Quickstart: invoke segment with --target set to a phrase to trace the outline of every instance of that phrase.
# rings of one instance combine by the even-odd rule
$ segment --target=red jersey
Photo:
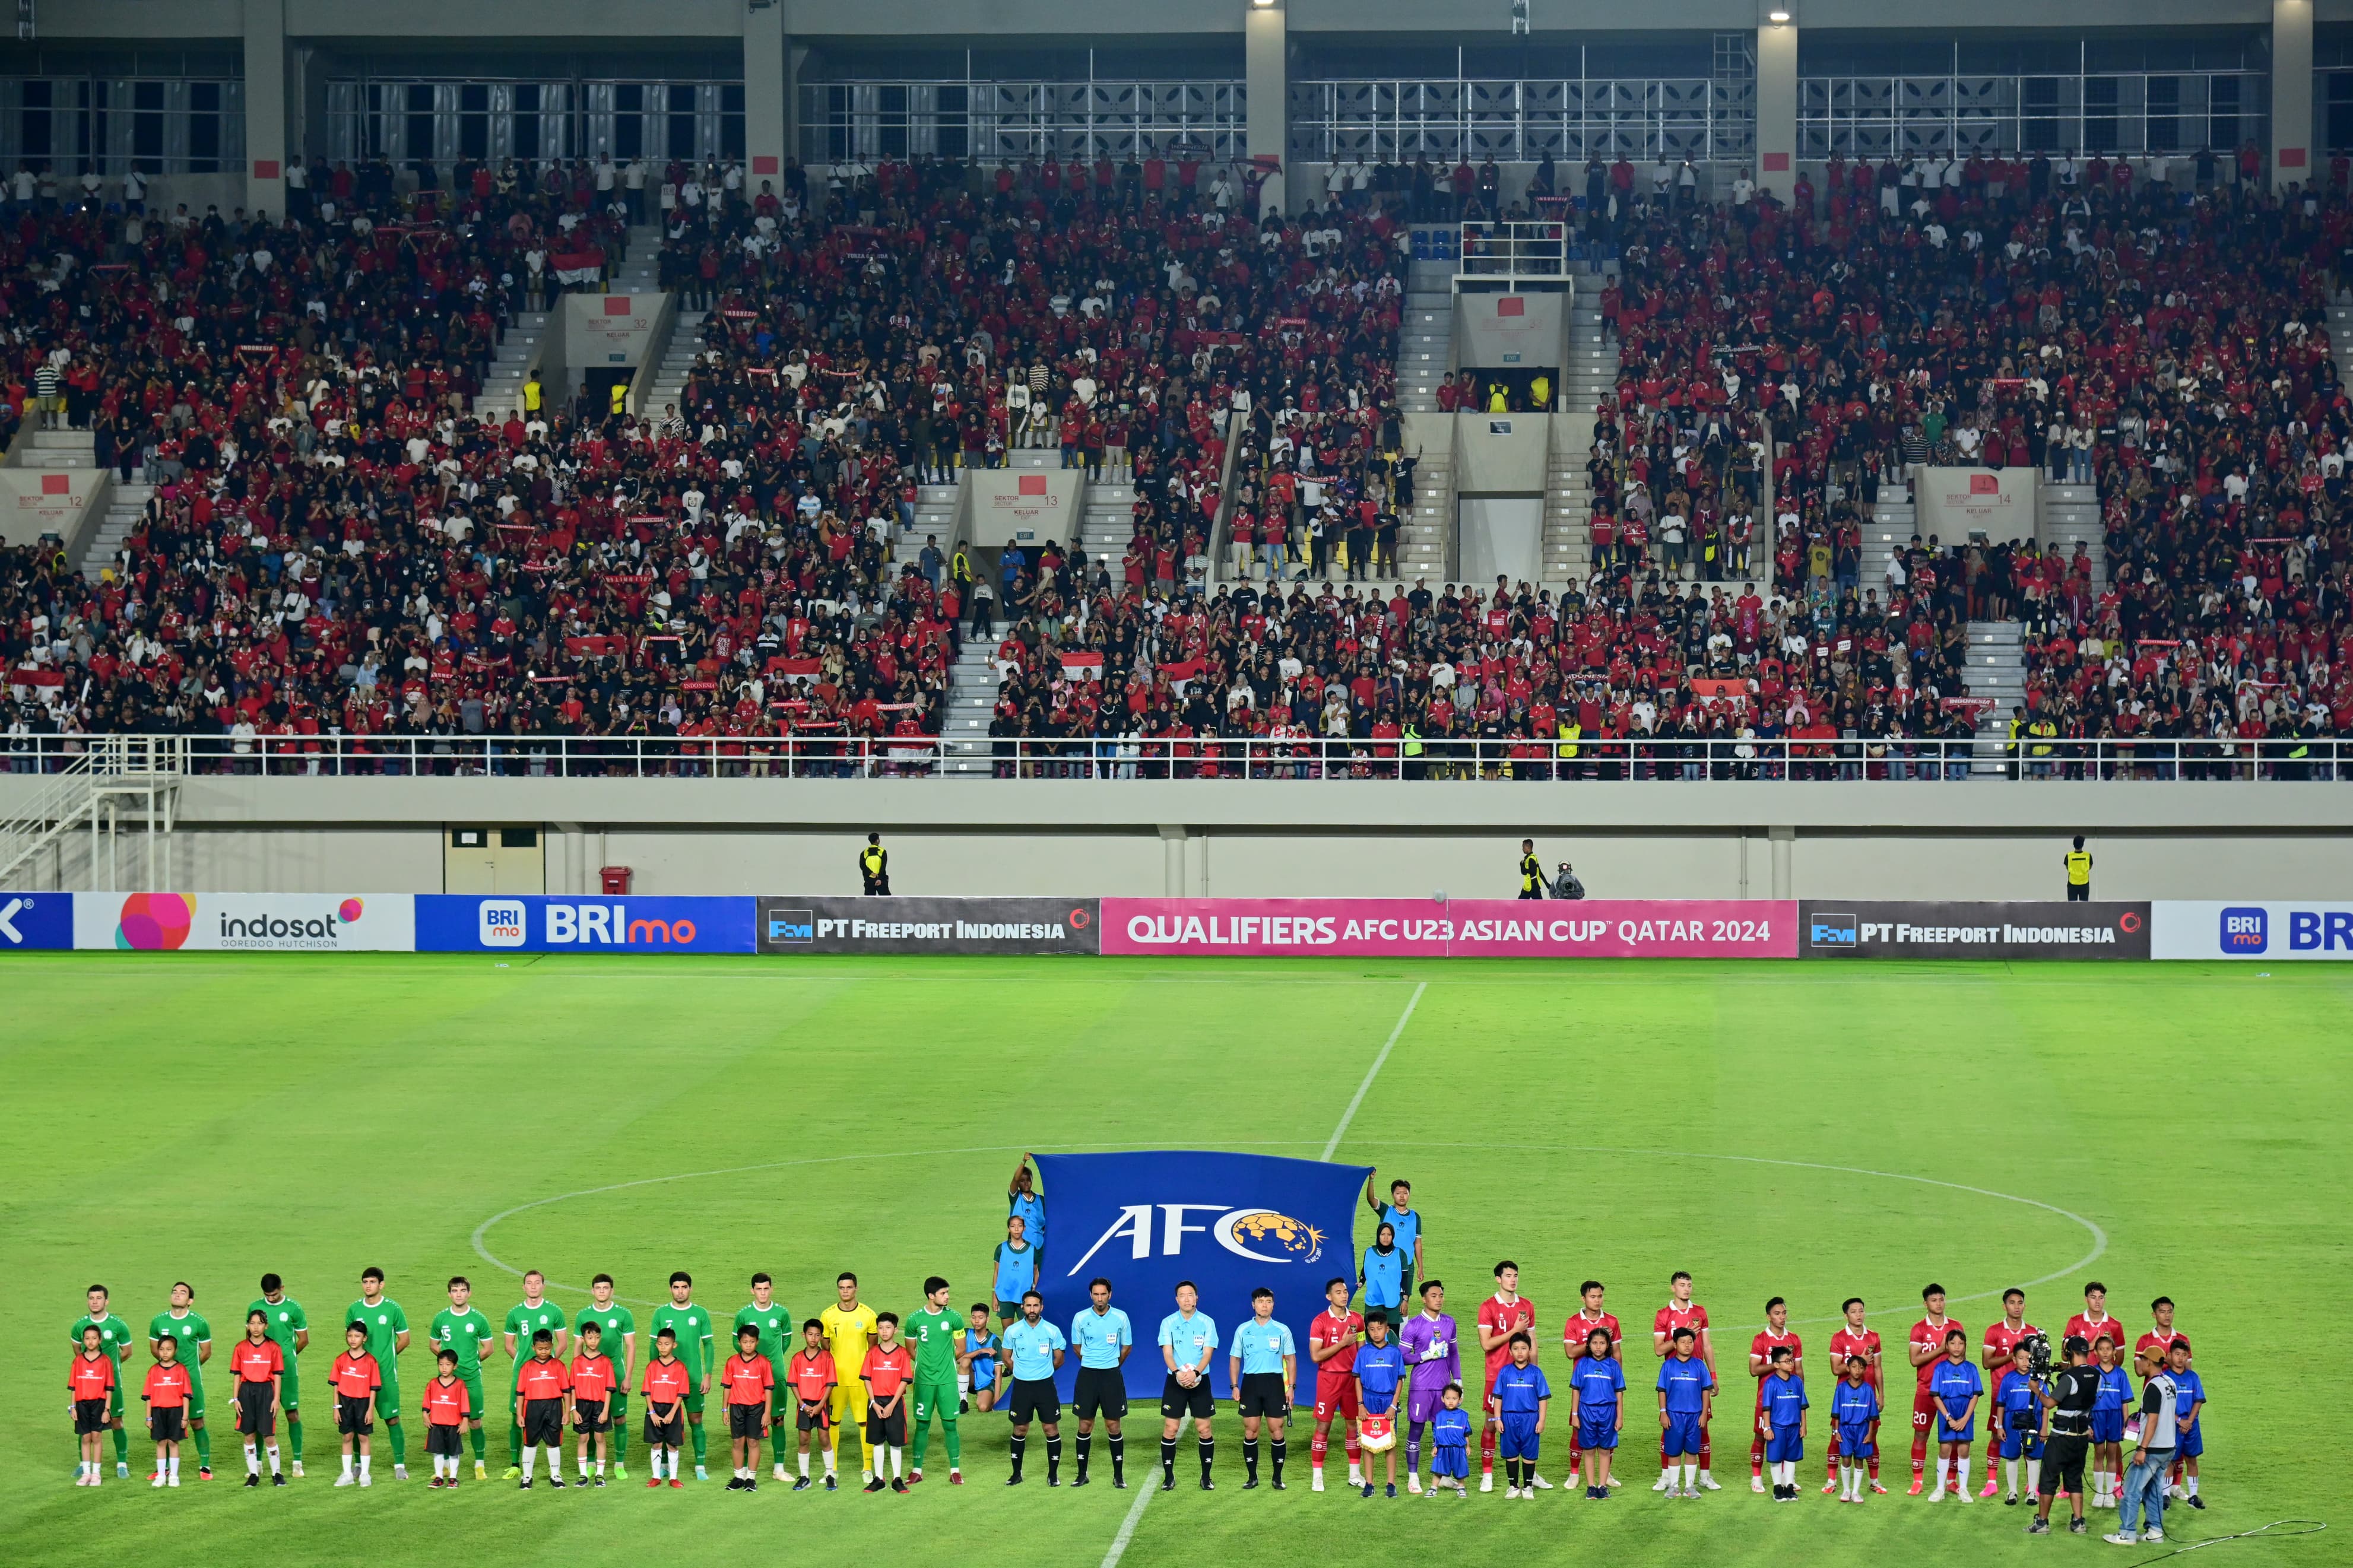
[[[151,1365],[144,1379],[142,1397],[153,1408],[163,1409],[179,1408],[186,1404],[191,1387],[188,1370],[185,1364],[175,1362],[167,1364],[160,1363]]]
[[[766,1356],[756,1353],[747,1358],[739,1354],[729,1357],[721,1375],[726,1396],[725,1402],[731,1405],[759,1405],[766,1404],[775,1383],[773,1368]]]
[[[1770,1373],[1771,1353],[1775,1349],[1786,1346],[1790,1350],[1793,1359],[1802,1366],[1802,1346],[1800,1337],[1794,1332],[1785,1331],[1778,1334],[1767,1329],[1753,1336],[1749,1355],[1763,1362],[1763,1370],[1751,1373],[1757,1382],[1758,1402],[1761,1409],[1763,1379]]]
[[[691,1392],[693,1381],[691,1371],[684,1362],[674,1359],[666,1363],[658,1357],[648,1362],[642,1373],[640,1388],[650,1405],[667,1407],[680,1404]]]
[[[2135,1343],[2134,1353],[2137,1363],[2141,1365],[2153,1364],[2166,1353],[2175,1341],[2186,1337],[2175,1331],[2152,1331],[2142,1334]]]
[[[1604,1313],[1597,1317],[1590,1317],[1581,1309],[1571,1315],[1564,1325],[1563,1337],[1572,1360],[1584,1352],[1586,1337],[1596,1328],[1606,1330],[1609,1336],[1611,1355],[1620,1357],[1622,1336],[1620,1321],[1614,1314]]]
[[[1693,1331],[1695,1342],[1694,1354],[1712,1364],[1712,1352],[1706,1343],[1705,1334],[1709,1325],[1705,1309],[1696,1302],[1682,1305],[1672,1302],[1656,1312],[1653,1328],[1654,1337],[1672,1353],[1673,1333],[1679,1328],[1688,1328]]]
[[[819,1350],[813,1354],[805,1350],[793,1354],[788,1363],[786,1382],[799,1401],[812,1405],[825,1398],[828,1388],[837,1382],[835,1364],[828,1351]]]
[[[2068,1337],[2080,1336],[2091,1346],[2104,1333],[2110,1338],[2112,1343],[2121,1348],[2125,1342],[2122,1324],[2111,1315],[2104,1315],[2095,1321],[2084,1313],[2078,1312],[2070,1318],[2065,1332]]]
[[[237,1342],[229,1357],[235,1384],[253,1383],[265,1384],[284,1371],[282,1349],[273,1341],[265,1339],[259,1346],[248,1339]]]
[[[1915,1368],[1918,1389],[1926,1390],[1937,1360],[1942,1355],[1945,1337],[1948,1332],[1964,1326],[1948,1317],[1934,1322],[1925,1317],[1910,1328],[1908,1342],[1913,1350],[1932,1349],[1938,1353]]]
[[[1877,1331],[1866,1329],[1859,1332],[1841,1326],[1831,1337],[1830,1344],[1833,1370],[1842,1375],[1847,1358],[1851,1355],[1862,1355],[1867,1366],[1866,1380],[1874,1388],[1883,1388],[1882,1377],[1882,1340]]]
[[[601,1403],[608,1397],[617,1380],[617,1367],[609,1356],[600,1353],[593,1355],[582,1353],[575,1356],[571,1363],[571,1387],[576,1399]]]
[[[1492,1296],[1481,1303],[1476,1321],[1482,1336],[1489,1333],[1504,1334],[1504,1342],[1485,1353],[1486,1384],[1492,1390],[1495,1374],[1509,1360],[1509,1331],[1533,1329],[1535,1311],[1532,1301],[1523,1295],[1508,1304],[1498,1296]]]
[[[569,1371],[561,1361],[552,1356],[543,1360],[534,1355],[520,1363],[515,1379],[517,1392],[527,1401],[559,1400],[571,1385]]]
[[[446,1382],[437,1376],[426,1384],[422,1406],[428,1425],[436,1426],[455,1426],[460,1424],[467,1414],[469,1391],[466,1385],[453,1377]]]
[[[79,1352],[74,1356],[69,1372],[69,1388],[72,1398],[77,1401],[105,1399],[116,1383],[116,1364],[111,1354],[102,1351],[95,1360]]]
[[[860,1373],[876,1397],[888,1398],[895,1394],[913,1378],[913,1355],[903,1343],[896,1342],[887,1350],[879,1344],[869,1346]]]
[[[1344,1347],[1318,1364],[1318,1378],[1348,1379],[1352,1377],[1357,1345],[1363,1336],[1364,1318],[1353,1310],[1335,1314],[1328,1306],[1315,1316],[1310,1332],[1311,1347],[1319,1348],[1336,1345]]]
[[[347,1351],[337,1354],[331,1371],[331,1382],[339,1395],[353,1398],[366,1397],[381,1386],[380,1368],[373,1355],[364,1351],[355,1355]]]
[[[2007,1368],[2013,1349],[2021,1339],[2040,1331],[2029,1323],[2012,1331],[2006,1318],[1994,1320],[1985,1331],[1981,1343],[1984,1357],[1992,1358],[1995,1370],[1987,1380],[1989,1387],[1998,1384],[2002,1370]]]

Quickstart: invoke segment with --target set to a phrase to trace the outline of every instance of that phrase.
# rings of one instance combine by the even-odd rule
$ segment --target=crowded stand
[[[963,637],[996,638],[990,769],[1000,776],[1961,777],[1991,726],[2004,772],[2244,775],[2247,742],[2336,735],[2353,720],[2337,515],[2352,429],[2325,315],[2349,237],[2342,160],[2316,196],[2126,162],[1829,163],[1782,205],[1742,177],[1721,203],[1623,164],[1539,172],[1527,199],[1567,217],[1620,360],[1614,393],[1591,411],[1589,572],[1565,585],[1401,583],[1395,560],[1415,479],[1394,382],[1410,215],[1500,203],[1484,172],[1385,169],[1332,184],[1322,207],[1254,224],[1256,178],[1182,160],[1000,167],[889,163],[816,189],[797,165],[750,190],[738,169],[473,166],[397,196],[388,165],[312,170],[290,221],[15,205],[1,229],[0,295],[13,321],[8,419],[91,430],[100,463],[155,488],[117,557],[88,581],[51,548],[10,549],[0,583],[15,757],[78,733],[164,731],[221,737],[224,767],[404,769],[437,737],[503,770],[629,768],[760,774],[929,771]],[[681,405],[629,416],[593,405],[473,410],[489,361],[518,313],[608,277],[651,205],[661,282],[704,318]],[[1033,447],[1134,486],[1131,541],[1095,560],[1078,545],[903,554],[920,487]],[[2026,467],[2097,489],[2106,574],[2085,549],[1914,538],[1865,582],[1862,541],[1880,498],[1918,465]],[[1991,716],[1966,683],[1971,620],[2021,621],[2029,658],[2025,705]]]

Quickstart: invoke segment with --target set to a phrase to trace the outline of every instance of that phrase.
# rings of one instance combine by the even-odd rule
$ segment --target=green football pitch
[[[1974,1334],[2019,1283],[2034,1322],[2056,1330],[2096,1276],[2135,1334],[2158,1293],[2174,1297],[2209,1390],[2204,1512],[2170,1510],[2168,1524],[2194,1540],[2297,1516],[2329,1521],[2328,1535],[2220,1547],[2242,1567],[2342,1562],[2353,1537],[2337,1348],[2353,1340],[2345,1213],[2352,991],[2330,966],[1101,961],[634,959],[89,954],[7,958],[0,1049],[0,1539],[10,1564],[728,1561],[786,1544],[802,1561],[936,1562],[971,1552],[1044,1564],[1253,1563],[1566,1560],[1664,1564],[1999,1563],[2160,1552],[2023,1537],[2024,1510],[1909,1500],[1903,1405],[1889,1430],[1891,1494],[1853,1509],[1820,1496],[1822,1366],[1800,1506],[1776,1508],[1747,1491],[1738,1368],[1767,1295],[1783,1294],[1817,1359],[1843,1296],[1867,1297],[1875,1327],[1898,1345],[1932,1277]],[[1003,1416],[966,1417],[965,1489],[928,1482],[910,1495],[727,1494],[715,1436],[710,1483],[649,1495],[635,1433],[628,1489],[430,1491],[421,1436],[394,1485],[379,1428],[377,1485],[337,1496],[325,1370],[363,1267],[381,1266],[418,1333],[402,1366],[409,1404],[427,1373],[423,1331],[458,1271],[496,1323],[536,1266],[568,1311],[600,1268],[643,1313],[678,1266],[723,1322],[764,1268],[794,1314],[812,1315],[849,1268],[872,1306],[911,1310],[930,1272],[977,1300],[1019,1152],[1172,1146],[1320,1155],[1410,1177],[1452,1310],[1468,1321],[1499,1258],[1516,1258],[1557,1373],[1557,1325],[1589,1274],[1632,1331],[1627,1487],[1605,1506],[1557,1489],[1532,1502],[1309,1493],[1302,1431],[1289,1492],[1241,1491],[1237,1423],[1221,1408],[1219,1492],[1197,1491],[1188,1436],[1175,1493],[1044,1488],[1007,1489]],[[68,1329],[93,1279],[140,1330],[182,1278],[214,1327],[215,1482],[153,1492],[143,1434],[134,1435],[132,1481],[78,1489],[64,1387]],[[1675,1268],[1693,1270],[1736,1392],[1716,1425],[1718,1494],[1672,1503],[1649,1492],[1647,1328]],[[227,1347],[265,1269],[309,1309],[307,1480],[248,1495],[225,1398]],[[1156,1411],[1131,1421],[1131,1483],[1156,1476]],[[1125,1301],[1146,1338],[1161,1303]],[[1558,1482],[1566,1447],[1556,1428],[1544,1468]]]

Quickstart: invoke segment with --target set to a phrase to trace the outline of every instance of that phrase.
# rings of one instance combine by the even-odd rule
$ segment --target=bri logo
[[[1814,948],[1836,951],[1857,951],[1859,946],[1858,921],[1855,914],[1844,912],[1817,912],[1809,922],[1809,945]]]
[[[479,906],[479,939],[484,947],[501,948],[519,948],[526,942],[526,911],[523,905],[515,900],[485,900]]]
[[[2227,954],[2259,954],[2266,952],[2268,943],[2268,910],[2261,906],[2225,907],[2220,914],[2219,950]]]

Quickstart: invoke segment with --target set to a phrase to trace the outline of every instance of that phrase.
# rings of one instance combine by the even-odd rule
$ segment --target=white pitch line
[[[1427,988],[1427,982],[1419,982],[1398,1019],[1352,1098],[1320,1157],[1324,1162],[1331,1160],[1376,1078],[1387,1061]]]
[[[1428,982],[1417,983],[1413,994],[1340,1118],[1319,1159],[1329,1163],[1379,1072],[1388,1058],[1426,990]],[[1148,1474],[1102,1561],[1102,1568],[1116,1568],[1132,1541],[1151,1500],[1160,1489],[1152,1483]]]

